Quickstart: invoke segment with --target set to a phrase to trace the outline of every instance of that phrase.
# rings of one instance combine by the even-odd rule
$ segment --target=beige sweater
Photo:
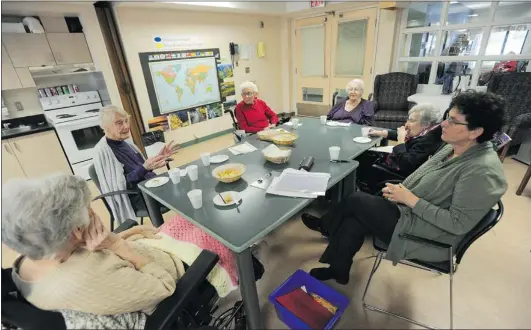
[[[68,260],[36,282],[25,282],[18,275],[18,266],[23,257],[16,261],[13,273],[13,280],[25,298],[36,307],[46,310],[71,310],[102,315],[107,315],[139,311],[151,314],[159,302],[173,293],[178,279],[184,274],[184,266],[180,260],[162,251],[128,239],[128,244],[138,253],[153,260],[137,271],[133,265],[107,250],[92,252],[82,249],[75,252]]]

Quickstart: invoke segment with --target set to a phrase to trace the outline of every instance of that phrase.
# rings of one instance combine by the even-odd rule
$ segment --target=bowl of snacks
[[[275,136],[279,134],[286,133],[288,133],[288,131],[283,129],[268,129],[258,132],[257,134],[260,140],[265,141],[272,141]]]
[[[277,164],[283,164],[288,162],[290,158],[292,152],[290,148],[284,147],[278,147],[274,144],[270,144],[268,147],[262,150],[265,159],[270,162]]]
[[[282,134],[278,134],[273,137],[273,141],[275,144],[282,145],[286,145],[288,146],[293,145],[293,144],[298,137],[296,134],[290,133],[280,133]]]
[[[234,182],[240,179],[244,173],[246,169],[245,165],[238,163],[230,163],[215,168],[212,172],[212,174],[215,178],[221,182],[228,183]]]

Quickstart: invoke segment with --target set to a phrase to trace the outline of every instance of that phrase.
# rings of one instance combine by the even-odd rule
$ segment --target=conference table
[[[139,186],[143,194],[152,223],[157,227],[163,224],[163,220],[160,208],[161,204],[179,214],[209,234],[232,251],[235,255],[238,271],[240,288],[249,327],[253,329],[263,329],[253,267],[250,247],[311,203],[313,199],[287,197],[267,194],[265,189],[252,186],[257,180],[270,178],[278,175],[286,168],[297,168],[304,157],[311,156],[315,159],[311,172],[325,172],[331,174],[327,189],[334,187],[340,197],[355,191],[355,177],[358,164],[354,159],[378,142],[382,138],[371,138],[371,143],[355,143],[352,138],[361,136],[361,126],[353,124],[348,127],[332,127],[321,124],[318,118],[299,118],[302,125],[295,130],[286,125],[281,127],[298,134],[298,138],[292,148],[292,154],[288,163],[279,165],[265,161],[261,151],[271,143],[259,140],[256,135],[245,137],[243,142],[248,142],[259,150],[241,155],[233,155],[227,148],[211,155],[227,154],[230,158],[226,163],[243,163],[247,168],[241,179],[233,183],[221,183],[212,175],[212,171],[217,165],[204,166],[200,159],[184,166],[197,165],[199,170],[198,180],[192,181],[187,177],[182,177],[180,182],[175,185],[170,182],[159,187],[148,189],[143,181]],[[213,198],[218,194],[226,191],[238,191],[242,199],[238,205],[219,207],[213,203]],[[203,207],[197,210],[193,208],[186,193],[194,189],[201,189],[203,193]],[[339,159],[349,161],[337,163],[330,162],[329,146],[337,146],[341,148]],[[169,175],[165,173],[160,176]]]

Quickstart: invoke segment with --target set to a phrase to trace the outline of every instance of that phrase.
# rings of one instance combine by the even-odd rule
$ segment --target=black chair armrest
[[[148,317],[144,329],[149,330],[158,330],[169,329],[174,325],[180,314],[186,307],[190,301],[194,298],[196,290],[205,282],[208,275],[219,260],[219,256],[209,251],[203,250],[199,256],[187,270],[183,276],[178,280],[174,293],[169,297],[165,299],[158,305],[153,314]]]
[[[125,194],[130,195],[138,195],[139,193],[138,191],[124,190],[119,190],[121,191],[116,191],[103,194],[100,195],[94,198],[93,201],[99,200],[100,199],[104,199],[104,197],[108,197],[112,196]]]
[[[395,178],[393,179],[399,180],[403,181],[405,178],[391,169],[384,165],[375,163],[375,164],[372,165],[373,168],[386,173],[386,174],[391,176]]]
[[[429,239],[424,238],[417,236],[405,233],[401,233],[403,234],[399,234],[399,237],[403,239],[415,242],[421,244],[425,245],[442,249],[450,249],[452,246],[448,244]]]
[[[116,233],[120,233],[124,231],[134,227],[138,225],[139,224],[135,221],[130,219],[128,219],[122,223],[116,228],[115,228],[113,232]]]
[[[369,93],[368,98],[367,98],[369,101],[372,100],[373,96],[373,93]]]

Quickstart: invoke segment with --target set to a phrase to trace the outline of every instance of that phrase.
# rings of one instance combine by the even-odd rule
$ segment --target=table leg
[[[243,301],[245,313],[247,319],[248,329],[263,329],[262,320],[256,285],[251,252],[250,248],[248,248],[240,253],[235,253],[236,260],[238,269],[240,289]]]
[[[147,210],[152,223],[155,227],[160,227],[164,222],[160,208],[160,203],[150,196],[142,191],[143,198],[146,204]]]

